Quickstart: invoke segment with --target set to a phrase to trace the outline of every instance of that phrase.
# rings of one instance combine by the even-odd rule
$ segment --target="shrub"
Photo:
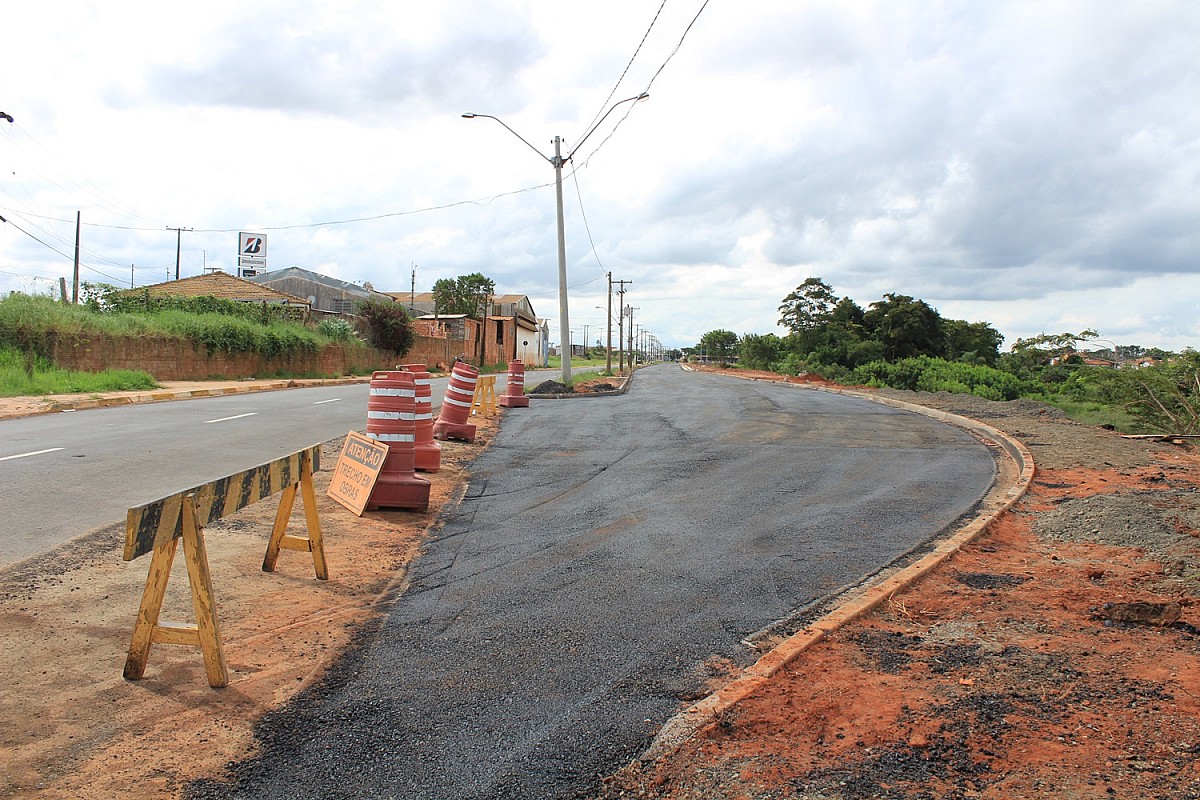
[[[366,300],[358,305],[358,314],[364,318],[372,345],[378,348],[390,350],[401,356],[408,352],[414,344],[415,336],[409,316],[404,306],[399,303],[384,301]]]
[[[352,326],[345,320],[335,317],[331,317],[322,320],[318,325],[316,329],[317,333],[333,341],[342,342],[346,342],[355,338]]]
[[[872,362],[856,369],[852,374],[856,381],[873,386],[883,386],[914,391],[968,393],[994,400],[1013,400],[1023,395],[1028,387],[1014,375],[984,365],[952,362],[920,355],[892,363],[881,361]]]

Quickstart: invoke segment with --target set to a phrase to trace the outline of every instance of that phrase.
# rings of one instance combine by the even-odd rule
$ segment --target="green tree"
[[[915,299],[910,296],[889,293],[884,295],[884,299],[873,303],[864,315],[864,326],[870,336],[882,344],[886,359],[891,361],[923,355],[940,356],[943,350],[943,320],[938,312],[922,300]]]
[[[697,348],[711,360],[715,360],[724,363],[728,362],[737,351],[738,337],[732,331],[717,329],[706,333],[702,336]]]
[[[1096,338],[1100,335],[1096,331],[1088,329],[1076,334],[1068,332],[1057,334],[1043,334],[1025,339],[1018,338],[1010,348],[1010,352],[1017,360],[1026,364],[1047,364],[1051,361],[1061,359],[1074,353],[1078,348],[1080,342]]]
[[[827,322],[838,301],[831,288],[821,278],[809,277],[786,297],[778,308],[780,315],[778,322],[792,333],[797,334],[818,328]]]
[[[480,319],[486,315],[488,302],[495,292],[494,281],[478,272],[451,279],[440,279],[435,282],[432,293],[437,314],[463,314],[475,319]]]
[[[739,363],[751,369],[771,370],[780,359],[783,348],[783,341],[774,334],[759,335],[755,334],[746,334],[741,338],[738,350]]]
[[[1003,335],[987,322],[969,323],[963,320],[948,320],[943,320],[944,356],[946,360],[985,365],[994,367],[999,359],[999,348],[1003,341]]]
[[[1088,381],[1103,401],[1121,406],[1150,430],[1175,434],[1193,434],[1200,430],[1200,354],[1193,350],[1186,351],[1162,365],[1144,368],[1097,369],[1087,372]]]

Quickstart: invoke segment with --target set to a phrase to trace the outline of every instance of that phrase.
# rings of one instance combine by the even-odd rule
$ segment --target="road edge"
[[[789,637],[766,653],[729,683],[675,715],[663,725],[649,746],[638,758],[643,763],[661,761],[675,753],[682,745],[707,728],[716,724],[739,703],[767,684],[774,676],[831,633],[869,613],[895,594],[904,591],[935,569],[984,532],[992,522],[1009,509],[1024,495],[1033,479],[1036,468],[1031,452],[1020,442],[1006,433],[978,420],[907,402],[849,389],[779,382],[784,386],[846,395],[921,414],[965,430],[983,442],[997,446],[1017,469],[1010,486],[1002,486],[1003,471],[999,472],[979,511],[950,535],[936,542],[932,550],[914,563],[882,577],[870,579],[853,590],[832,609],[815,622]],[[685,371],[694,371],[683,365]]]

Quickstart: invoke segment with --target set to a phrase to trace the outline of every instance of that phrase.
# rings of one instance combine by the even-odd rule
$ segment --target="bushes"
[[[358,313],[366,322],[372,345],[381,349],[389,349],[402,356],[413,347],[415,336],[408,313],[404,306],[398,303],[369,300],[358,304]]]
[[[893,362],[875,361],[857,368],[850,375],[854,382],[872,386],[931,392],[967,393],[993,400],[1013,400],[1023,395],[1029,388],[1014,375],[984,365],[968,364],[921,356]]]
[[[316,328],[317,333],[335,342],[347,343],[353,341],[357,341],[352,327],[346,320],[338,318],[326,318],[319,323]]]
[[[52,341],[102,334],[112,337],[164,336],[191,340],[209,352],[256,353],[268,358],[315,351],[328,342],[358,344],[349,325],[340,320],[326,320],[327,325],[311,330],[287,318],[294,313],[295,307],[240,303],[209,297],[187,298],[145,298],[130,300],[114,291],[105,294],[92,285],[85,305],[60,304],[48,298],[14,294],[0,300],[0,345],[12,345],[24,352],[30,369],[34,356],[48,356]],[[136,310],[137,305],[147,300],[154,311]]]

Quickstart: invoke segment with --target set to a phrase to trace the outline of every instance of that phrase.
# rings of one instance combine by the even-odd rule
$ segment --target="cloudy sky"
[[[992,323],[1007,339],[1095,328],[1106,341],[1176,349],[1200,344],[1200,4],[1193,1],[857,2],[850,0],[448,0],[444,2],[98,2],[47,0],[5,10],[0,65],[0,134],[0,262],[0,290],[44,290],[71,273],[76,211],[82,213],[82,279],[145,286],[174,276],[178,226],[183,277],[214,267],[236,273],[238,231],[266,233],[269,269],[297,266],[390,291],[428,290],[436,279],[482,271],[503,292],[526,294],[560,337],[552,139],[573,155],[563,182],[572,340],[595,339],[604,322],[608,272],[626,282],[636,321],[671,347],[692,345],[709,329],[777,333],[778,304],[801,281],[815,275],[864,307],[891,291],[924,299],[947,317]],[[587,135],[611,104],[646,91],[648,100],[620,105]],[[495,115],[542,154],[489,118],[462,119],[463,112]]]

